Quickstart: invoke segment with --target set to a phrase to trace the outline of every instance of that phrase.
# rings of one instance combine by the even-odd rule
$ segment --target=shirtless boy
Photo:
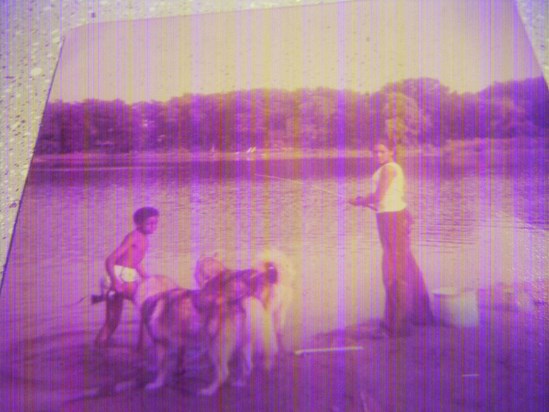
[[[106,316],[105,323],[99,332],[95,340],[95,346],[105,346],[119,324],[123,307],[124,299],[132,300],[140,280],[145,279],[147,275],[141,264],[147,251],[149,243],[147,236],[155,232],[158,224],[159,213],[157,209],[150,207],[145,207],[137,210],[134,214],[133,218],[136,228],[125,237],[123,241],[106,259],[106,267],[107,275],[103,280],[104,286],[109,289],[106,301]]]

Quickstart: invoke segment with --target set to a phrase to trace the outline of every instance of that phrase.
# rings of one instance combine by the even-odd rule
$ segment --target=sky
[[[367,0],[319,5],[175,17],[137,21],[94,24],[75,29],[66,35],[49,100],[79,101],[87,99],[113,100],[121,99],[129,103],[154,100],[163,101],[188,93],[208,94],[262,88],[270,88],[290,90],[322,87],[374,93],[388,83],[410,78],[428,77],[437,79],[451,90],[459,92],[476,92],[494,83],[543,76],[513,1],[509,0]]]

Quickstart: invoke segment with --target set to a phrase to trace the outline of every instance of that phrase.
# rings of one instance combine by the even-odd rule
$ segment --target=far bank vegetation
[[[80,102],[50,102],[45,109],[35,152],[39,154],[159,152],[176,151],[201,152],[233,152],[266,149],[365,149],[379,137],[394,136],[403,147],[452,150],[456,148],[484,147],[486,141],[516,142],[521,139],[546,137],[549,130],[549,93],[544,78],[539,78],[495,84],[477,93],[459,93],[451,91],[437,80],[427,78],[406,80],[388,85],[374,94],[323,88],[290,91],[263,89],[206,95],[189,94],[163,102],[152,101],[128,104],[120,100],[110,101],[88,100]]]

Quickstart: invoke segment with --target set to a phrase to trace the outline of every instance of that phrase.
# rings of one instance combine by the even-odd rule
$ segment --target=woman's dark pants
[[[382,326],[393,336],[405,336],[409,334],[409,321],[421,325],[433,323],[433,316],[430,308],[429,297],[424,281],[423,275],[410,249],[408,217],[405,209],[404,211],[379,213],[376,216],[378,231],[383,250],[382,269],[384,286],[386,293],[385,318]]]

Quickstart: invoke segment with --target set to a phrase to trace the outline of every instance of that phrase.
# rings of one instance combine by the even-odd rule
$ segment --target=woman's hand
[[[365,198],[361,196],[357,196],[357,197],[349,199],[348,201],[351,205],[358,206],[366,206],[366,198]]]

